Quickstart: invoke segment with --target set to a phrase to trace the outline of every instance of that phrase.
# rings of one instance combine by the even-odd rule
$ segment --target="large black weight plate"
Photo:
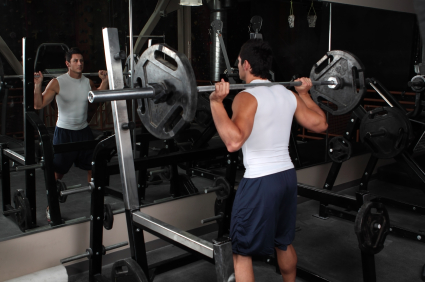
[[[58,199],[60,203],[65,203],[67,199],[67,195],[61,196],[60,193],[62,191],[66,191],[67,189],[67,188],[66,184],[62,181],[58,179],[57,181],[56,179],[56,183],[58,195]]]
[[[111,281],[118,282],[148,282],[147,278],[141,267],[138,265],[136,261],[131,258],[127,258],[122,260],[117,261],[113,264],[111,272]]]
[[[114,218],[113,212],[111,206],[108,204],[104,204],[104,214],[103,225],[106,230],[110,230],[113,228]]]
[[[344,162],[350,159],[352,152],[351,144],[348,140],[341,136],[339,136],[332,138],[329,142],[329,146],[328,153],[331,160],[335,162],[340,163]]]
[[[24,231],[30,228],[31,228],[32,224],[31,213],[31,209],[28,198],[26,198],[23,189],[19,189],[14,193],[13,200],[15,207],[15,209],[20,209],[20,212],[15,213],[16,222],[21,231],[26,232]]]
[[[357,236],[359,244],[359,247],[361,250],[370,254],[376,254],[380,252],[384,247],[384,243],[387,235],[388,235],[390,227],[390,221],[389,217],[388,212],[383,204],[378,202],[370,202],[364,204],[360,209],[356,217],[355,224],[355,232]]]
[[[323,109],[334,115],[341,115],[349,112],[358,106],[366,91],[364,76],[364,67],[357,57],[350,53],[343,51],[336,50],[329,52],[313,66],[310,75],[311,80],[318,81],[328,81],[329,78],[336,77],[339,81],[340,85],[336,87],[324,85],[320,86],[313,86],[310,91],[313,100]],[[332,61],[328,64],[329,58]]]
[[[162,139],[169,139],[176,135],[179,131],[187,127],[194,118],[197,106],[197,87],[194,73],[190,63],[186,56],[164,44],[157,44],[148,48],[141,56],[135,68],[134,82],[135,86],[146,87],[151,83],[164,83],[170,93],[166,102],[159,103],[155,104],[152,99],[138,99],[138,113],[141,120],[144,125],[149,132],[156,137]]]
[[[359,134],[362,142],[371,150],[372,154],[378,158],[393,158],[398,155],[407,148],[410,139],[410,135],[412,131],[411,124],[406,115],[396,108],[386,107],[377,108],[367,113],[363,118],[360,125]]]

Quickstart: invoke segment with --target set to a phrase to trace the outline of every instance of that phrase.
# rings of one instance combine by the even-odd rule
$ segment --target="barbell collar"
[[[109,101],[122,100],[128,100],[150,98],[156,98],[156,91],[159,91],[151,87],[147,87],[143,88],[126,89],[112,90],[104,90],[90,91],[88,97],[89,103],[97,103]],[[299,86],[303,83],[299,81],[293,82],[287,82],[265,83],[239,84],[230,84],[229,90],[241,90],[254,87],[263,86],[283,85],[284,86]],[[312,81],[312,84],[317,86],[322,85],[334,86],[338,84],[337,82],[333,81]],[[209,86],[198,86],[197,88],[198,92],[211,92],[215,91],[215,85],[211,85]]]
[[[225,188],[223,184],[219,184],[221,185],[215,186],[206,187],[204,190],[205,194],[217,191],[222,190]]]
[[[60,192],[60,196],[67,196],[73,194],[89,191],[93,190],[94,188],[94,183],[92,182],[90,182],[89,185],[85,186],[86,187],[77,188],[69,190],[63,191]]]

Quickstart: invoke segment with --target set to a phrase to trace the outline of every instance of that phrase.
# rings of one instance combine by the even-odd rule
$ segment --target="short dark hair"
[[[268,78],[270,69],[271,69],[273,57],[272,50],[269,44],[261,39],[249,39],[246,43],[242,45],[239,55],[241,59],[241,63],[242,65],[246,59],[250,64],[252,69],[251,73],[255,76],[263,78]]]
[[[70,48],[65,54],[65,57],[66,61],[70,62],[71,59],[73,54],[78,54],[82,55],[82,53],[79,48],[75,47]]]

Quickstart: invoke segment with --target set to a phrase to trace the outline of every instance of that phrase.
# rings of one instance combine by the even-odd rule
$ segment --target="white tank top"
[[[294,168],[294,166],[290,158],[288,149],[291,127],[293,118],[297,105],[296,97],[291,91],[280,85],[275,85],[270,87],[262,86],[246,89],[242,92],[247,92],[254,96],[257,101],[257,105],[252,132],[242,147],[244,165],[246,169],[244,176],[246,178],[255,178],[272,174]],[[254,80],[250,83],[270,83],[270,81],[262,80]]]
[[[88,126],[87,120],[88,100],[88,93],[91,89],[89,79],[83,76],[79,79],[74,79],[67,73],[57,77],[60,89],[58,95],[56,95],[56,100],[58,108],[58,119],[56,125],[58,127],[71,130],[78,130],[83,129]]]

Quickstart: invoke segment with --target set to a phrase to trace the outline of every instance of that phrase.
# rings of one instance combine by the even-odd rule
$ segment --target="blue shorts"
[[[66,174],[74,163],[76,167],[78,167],[84,170],[91,170],[92,166],[91,164],[92,160],[93,150],[84,150],[80,151],[74,151],[63,153],[59,153],[54,155],[53,163],[55,172],[61,174]],[[85,128],[80,130],[71,130],[55,127],[53,139],[53,145],[76,142],[85,141],[89,141],[94,139],[92,132],[89,126]]]
[[[257,256],[273,255],[275,247],[285,251],[295,238],[296,215],[297,207],[297,181],[295,169],[291,169],[285,171],[257,178],[243,178],[238,187],[233,206],[231,217],[230,237],[232,241],[232,247],[233,253],[248,256],[259,255]]]

